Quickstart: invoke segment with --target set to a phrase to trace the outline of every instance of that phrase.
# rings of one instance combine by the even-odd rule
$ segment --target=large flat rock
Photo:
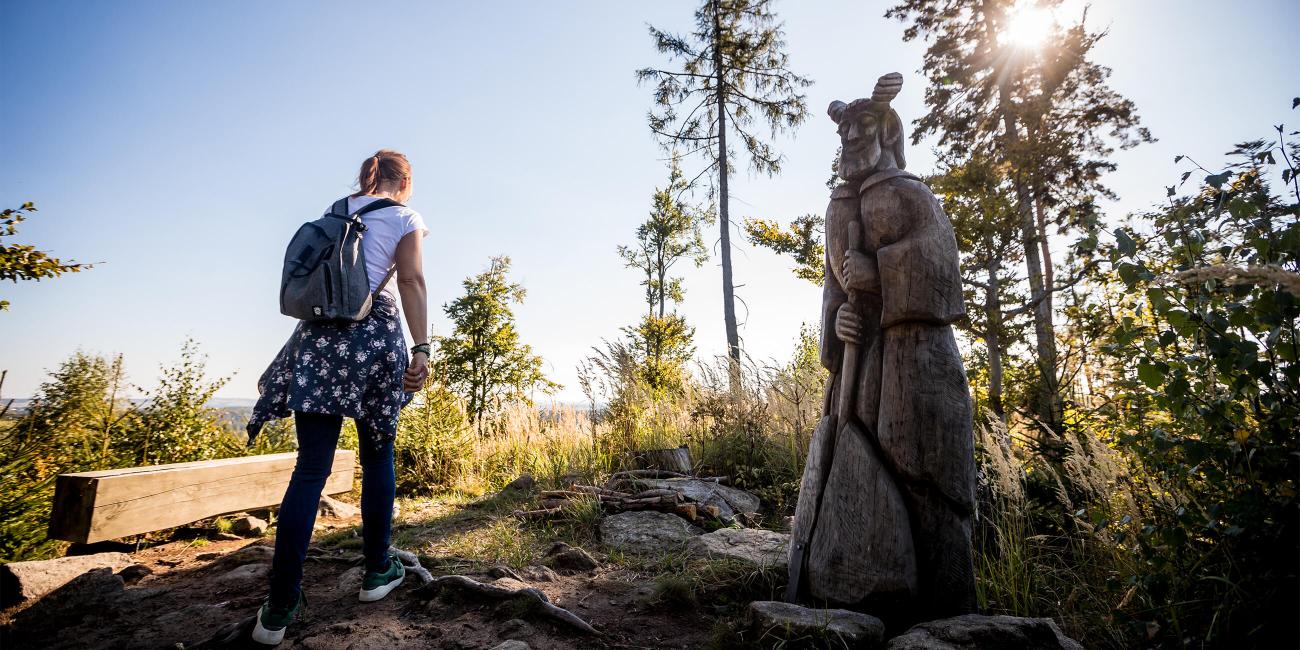
[[[659,554],[680,550],[689,539],[703,532],[676,515],[653,511],[635,511],[612,515],[603,519],[600,525],[602,540],[611,547],[628,552],[643,554]]]
[[[30,630],[43,627],[45,631],[55,631],[61,626],[75,626],[87,617],[110,611],[115,607],[117,599],[125,594],[124,580],[108,567],[99,567],[77,576],[42,597],[16,616],[15,625],[21,629]],[[40,644],[33,644],[25,647],[48,647]]]
[[[724,528],[710,533],[690,538],[686,546],[691,552],[710,557],[745,561],[758,567],[784,573],[788,566],[788,549],[790,541],[790,534],[760,529],[744,529]]]
[[[688,478],[671,478],[667,479],[636,479],[637,483],[644,484],[655,489],[669,489],[677,491],[698,503],[717,506],[723,518],[733,517],[739,513],[757,512],[761,504],[760,499],[754,494],[715,482]]]
[[[360,516],[360,509],[354,505],[336,500],[326,495],[322,495],[319,501],[318,508],[318,516],[339,519],[349,519]]]
[[[986,616],[972,614],[918,624],[903,634],[890,640],[886,650],[981,650],[991,648],[1014,648],[1026,650],[1084,650],[1080,643],[1064,635],[1052,619],[1003,616]]]
[[[13,562],[0,566],[0,591],[3,595],[4,606],[36,599],[59,588],[76,578],[95,569],[107,567],[114,573],[134,563],[128,554],[118,551],[79,556],[70,556],[48,560]]]
[[[747,611],[747,618],[750,628],[760,635],[760,640],[771,641],[812,637],[826,642],[828,647],[877,648],[883,641],[885,630],[883,622],[871,615],[840,609],[815,609],[778,601],[756,601],[751,603]]]

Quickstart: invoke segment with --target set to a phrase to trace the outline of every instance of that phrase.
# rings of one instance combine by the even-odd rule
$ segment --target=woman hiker
[[[359,191],[346,198],[348,215],[386,197],[397,204],[364,213],[362,246],[370,288],[375,295],[370,313],[358,322],[300,321],[290,338],[257,383],[260,394],[248,426],[251,441],[266,421],[294,415],[298,445],[297,462],[280,507],[268,597],[259,610],[252,636],[259,643],[278,644],[306,602],[300,582],[322,490],[330,473],[344,415],[356,420],[362,476],[361,510],[365,572],[358,599],[366,602],[380,600],[403,582],[404,567],[389,551],[395,487],[393,443],[400,411],[427,379],[429,353],[425,283],[422,270],[422,237],[429,233],[420,214],[403,205],[412,194],[411,168],[404,154],[382,149],[362,163],[358,180]],[[409,361],[397,303],[399,294],[408,329],[416,341]],[[395,265],[397,296],[386,281]]]

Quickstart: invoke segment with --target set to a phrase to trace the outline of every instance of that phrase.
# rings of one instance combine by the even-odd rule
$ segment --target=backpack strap
[[[326,215],[342,219],[349,220],[355,217],[359,217],[373,211],[389,207],[402,207],[404,204],[398,202],[388,198],[381,198],[364,206],[353,213],[349,213],[347,206],[349,197],[345,197],[333,203],[330,210]]]
[[[373,211],[389,207],[402,206],[403,204],[388,198],[380,198],[357,210],[353,215],[358,217]]]
[[[389,280],[395,275],[396,267],[396,263],[394,263],[385,276],[372,295],[372,300],[378,296],[384,289]]]
[[[405,205],[389,198],[381,198],[366,205],[350,215],[347,210],[348,197],[343,197],[334,203],[328,216],[349,220],[363,215],[373,211],[389,207],[402,207]],[[372,294],[372,300],[376,298],[396,272],[396,264],[395,262]]]

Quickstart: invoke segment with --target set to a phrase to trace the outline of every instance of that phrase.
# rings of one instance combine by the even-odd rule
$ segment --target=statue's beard
[[[860,180],[874,171],[879,163],[881,156],[881,149],[878,137],[871,137],[866,139],[866,143],[843,149],[841,155],[839,169],[839,176],[847,181]]]

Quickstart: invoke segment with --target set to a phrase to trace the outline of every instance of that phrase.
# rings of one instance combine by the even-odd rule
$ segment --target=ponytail
[[[380,186],[389,183],[398,183],[403,180],[411,178],[411,171],[409,162],[405,155],[393,150],[384,149],[377,152],[362,163],[357,180],[358,191],[352,195],[354,197],[376,193],[380,190]]]

